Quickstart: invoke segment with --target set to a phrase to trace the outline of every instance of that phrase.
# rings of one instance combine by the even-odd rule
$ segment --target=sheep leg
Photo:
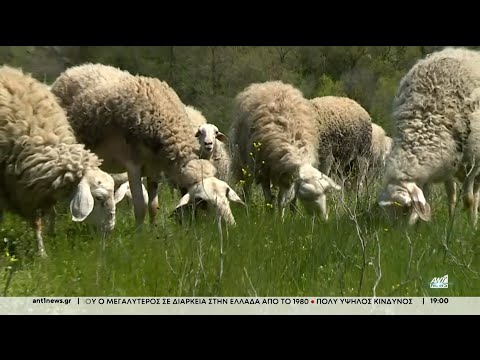
[[[279,186],[278,199],[277,198],[278,203],[278,207],[281,211],[281,217],[283,223],[285,215],[285,210],[288,204],[296,197],[294,192],[293,191],[293,184],[290,188],[286,188],[282,186]]]
[[[476,228],[478,209],[475,209],[476,203],[476,194],[474,194],[475,180],[480,171],[480,166],[475,166],[470,172],[465,180],[463,190],[463,197],[464,205],[469,211],[470,219]]]
[[[265,178],[261,180],[261,184],[266,205],[268,208],[268,204],[273,205],[273,197],[271,192],[270,181],[269,179],[265,179]]]
[[[147,178],[148,205],[149,213],[150,224],[152,225],[155,223],[155,219],[158,209],[158,181],[155,179]]]
[[[34,231],[38,247],[39,252],[41,257],[47,257],[47,253],[46,253],[43,241],[42,234],[42,218],[40,214],[37,214],[32,221],[31,225]]]
[[[368,159],[363,156],[358,156],[357,161],[357,166],[356,183],[357,191],[359,192],[364,188],[368,189],[368,178],[367,174],[368,170]]]
[[[473,215],[473,224],[476,229],[478,217],[478,208],[480,200],[480,183],[477,181],[475,181],[474,186],[474,190],[473,188],[474,194],[474,203],[472,211],[473,212],[472,217]]]
[[[296,210],[296,206],[297,198],[296,195],[290,203],[290,209],[293,214]]]
[[[326,221],[328,220],[328,212],[326,200],[326,195],[324,194],[322,194],[319,199],[320,210],[322,219]]]
[[[318,166],[319,171],[328,176],[330,175],[331,169],[334,162],[334,159],[333,154],[330,153],[328,156],[320,158],[319,163],[319,168]]]
[[[449,210],[449,216],[450,220],[453,217],[455,209],[457,197],[456,190],[456,185],[454,181],[453,180],[449,180],[444,183],[449,205],[448,212]]]
[[[145,201],[143,194],[141,175],[141,170],[140,166],[135,164],[129,163],[127,167],[128,178],[131,192],[137,229],[141,229],[143,225],[146,214],[146,210]]]
[[[52,206],[49,210],[48,209],[44,215],[45,220],[46,219],[48,224],[47,233],[53,236],[56,234],[56,217],[57,213],[56,212],[55,207]]]

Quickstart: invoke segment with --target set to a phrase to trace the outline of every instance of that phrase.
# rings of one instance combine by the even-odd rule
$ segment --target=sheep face
[[[326,220],[328,217],[326,206],[326,194],[331,190],[339,190],[342,188],[330,178],[322,173],[311,165],[303,165],[300,169],[298,178],[295,183],[295,195],[301,200],[308,212],[319,212]]]
[[[231,187],[226,183],[214,177],[209,177],[194,185],[189,189],[188,193],[183,196],[175,209],[176,210],[191,203],[196,203],[200,200],[212,205],[215,208],[218,221],[222,218],[230,225],[235,225],[235,220],[231,211],[229,201],[231,201],[245,205],[243,202]]]
[[[228,142],[227,136],[220,132],[216,126],[212,124],[204,124],[199,127],[195,136],[199,138],[201,149],[202,154],[206,154],[207,156],[211,156],[215,148],[215,144],[217,139],[225,143]]]
[[[413,225],[419,218],[425,221],[430,221],[431,217],[431,210],[430,206],[426,200],[422,190],[413,182],[409,182],[403,181],[398,184],[396,183],[389,183],[382,192],[378,195],[378,205],[389,208],[394,211],[401,211],[408,214],[408,221],[410,225]]]
[[[115,219],[116,207],[114,197],[114,180],[109,174],[97,168],[88,170],[80,182],[77,187],[70,205],[70,209],[72,216],[72,220],[78,222],[86,220],[91,223],[94,223],[102,232],[107,233],[113,230],[115,223]]]

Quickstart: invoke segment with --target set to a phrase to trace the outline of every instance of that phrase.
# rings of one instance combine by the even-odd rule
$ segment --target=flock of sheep
[[[11,211],[29,221],[34,230],[40,254],[46,256],[42,234],[42,219],[49,216],[54,224],[54,205],[68,200],[73,221],[93,221],[105,235],[115,227],[116,205],[125,197],[131,198],[137,227],[142,228],[148,210],[150,222],[154,222],[159,207],[158,184],[163,180],[180,193],[177,209],[200,201],[216,211],[217,221],[235,225],[229,202],[249,203],[252,184],[261,184],[266,203],[273,204],[272,188],[278,188],[278,207],[283,215],[286,207],[300,200],[307,212],[316,212],[328,220],[327,193],[345,188],[356,191],[374,176],[382,175],[385,187],[378,195],[378,205],[407,212],[411,225],[419,219],[431,220],[431,208],[427,201],[429,185],[441,182],[445,184],[451,216],[455,207],[457,187],[455,180],[463,184],[462,195],[472,220],[476,224],[480,193],[480,162],[476,161],[480,154],[480,52],[463,48],[447,48],[418,61],[401,80],[393,105],[394,135],[390,138],[361,105],[349,98],[330,96],[308,99],[294,86],[277,80],[251,84],[235,97],[231,129],[227,136],[206,120],[199,110],[185,104],[167,83],[155,78],[131,74],[111,66],[89,63],[67,69],[49,87],[23,71],[5,65],[0,68],[0,212]]]

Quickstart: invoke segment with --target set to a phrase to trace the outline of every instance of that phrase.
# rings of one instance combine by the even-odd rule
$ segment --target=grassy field
[[[443,187],[438,187],[432,199],[433,222],[409,228],[399,219],[389,219],[375,204],[376,188],[359,200],[352,197],[329,196],[330,218],[328,222],[305,217],[302,213],[288,213],[283,224],[275,212],[266,209],[258,193],[249,208],[231,204],[238,226],[223,231],[223,255],[220,254],[220,236],[213,219],[205,215],[199,216],[196,221],[180,225],[168,216],[177,201],[167,189],[160,191],[161,208],[155,229],[147,227],[140,235],[133,231],[134,222],[132,210],[124,205],[118,209],[117,225],[103,250],[100,240],[92,235],[86,225],[71,222],[65,208],[59,217],[56,237],[45,236],[45,243],[49,258],[38,258],[32,232],[20,219],[8,214],[1,226],[0,290],[4,296],[377,296],[480,296],[480,233],[472,229],[462,208],[458,207],[453,223],[448,220]],[[447,275],[449,279],[449,289],[429,289],[431,278]]]

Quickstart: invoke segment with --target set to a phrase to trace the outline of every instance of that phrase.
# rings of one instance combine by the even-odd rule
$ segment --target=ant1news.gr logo
[[[431,280],[430,284],[430,288],[448,288],[448,275],[446,275],[442,277],[436,277]]]

